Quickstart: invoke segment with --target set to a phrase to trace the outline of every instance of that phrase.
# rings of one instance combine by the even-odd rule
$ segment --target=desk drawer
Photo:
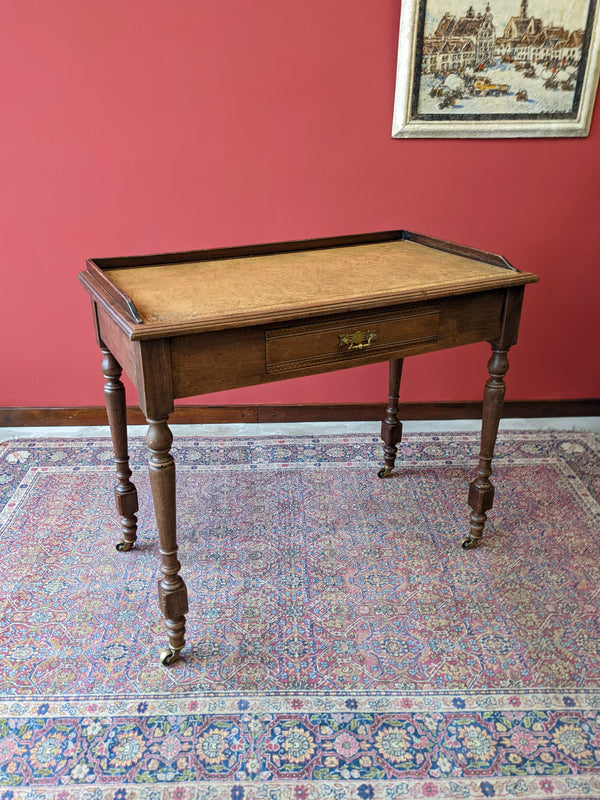
[[[265,355],[266,371],[271,374],[314,366],[344,362],[396,352],[426,343],[434,343],[438,340],[440,308],[437,304],[355,317],[340,318],[296,326],[289,326],[265,330]]]

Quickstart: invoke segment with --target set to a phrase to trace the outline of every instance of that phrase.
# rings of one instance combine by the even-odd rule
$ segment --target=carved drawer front
[[[351,318],[346,320],[340,318],[301,325],[265,330],[266,362],[267,373],[275,373],[331,363],[336,363],[374,356],[379,356],[426,343],[434,343],[438,340],[439,318],[439,305],[429,305],[407,309],[391,311]]]

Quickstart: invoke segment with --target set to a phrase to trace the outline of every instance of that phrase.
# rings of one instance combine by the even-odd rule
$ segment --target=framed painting
[[[402,0],[393,127],[392,137],[428,137],[445,138],[586,136],[589,132],[600,67],[600,41],[597,6],[600,0]]]

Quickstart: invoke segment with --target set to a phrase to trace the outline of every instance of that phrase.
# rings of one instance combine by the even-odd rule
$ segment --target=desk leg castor
[[[159,605],[164,618],[169,639],[169,649],[162,653],[160,659],[162,664],[169,665],[179,659],[179,654],[185,643],[185,615],[188,611],[187,589],[179,573],[181,566],[177,556],[175,470],[175,465],[170,449],[173,437],[165,419],[156,420],[148,419],[149,426],[146,441],[151,454],[149,465],[149,473],[159,537],[159,546],[161,557],[161,577],[158,583],[158,593]]]
[[[110,427],[118,481],[114,491],[116,508],[120,517],[123,540],[116,545],[117,551],[125,551],[132,548],[137,537],[137,520],[138,504],[137,491],[130,479],[132,474],[129,466],[125,390],[120,378],[123,370],[108,348],[102,343],[101,350],[103,354],[102,369],[106,382],[104,388],[106,407]]]
[[[160,663],[166,666],[169,666],[175,662],[180,660],[180,649],[174,649],[170,648],[161,651],[160,656]]]
[[[381,437],[384,443],[384,466],[378,470],[377,476],[382,479],[387,477],[392,473],[395,463],[397,451],[397,444],[401,441],[402,433],[402,424],[398,418],[398,407],[399,389],[403,363],[403,359],[392,359],[389,363],[389,384],[388,405],[386,409],[386,414],[381,426]]]
[[[492,354],[488,362],[489,377],[485,386],[483,402],[481,440],[476,478],[469,485],[468,503],[472,510],[470,517],[470,532],[462,542],[463,549],[475,548],[482,537],[487,517],[487,513],[493,506],[495,490],[490,478],[492,474],[492,461],[503,404],[505,390],[504,377],[508,369],[507,348],[502,348],[498,342],[492,342]]]

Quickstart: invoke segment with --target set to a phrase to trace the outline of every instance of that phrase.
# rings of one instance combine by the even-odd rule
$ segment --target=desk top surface
[[[360,244],[175,263],[152,263],[152,257],[142,266],[111,266],[110,260],[102,270],[105,279],[116,287],[121,296],[130,299],[138,315],[137,324],[146,331],[132,338],[172,334],[250,325],[393,304],[404,303],[520,285],[538,280],[534,274],[517,271],[499,257],[494,257],[501,266],[413,241],[404,239]]]

